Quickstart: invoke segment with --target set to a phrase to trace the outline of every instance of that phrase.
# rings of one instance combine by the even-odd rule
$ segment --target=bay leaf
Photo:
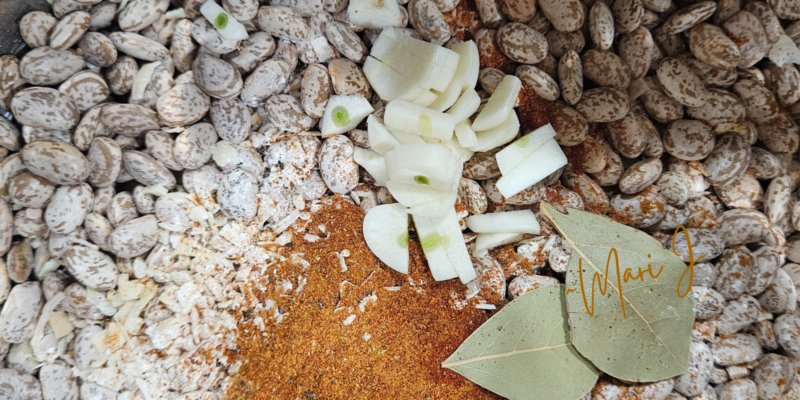
[[[613,221],[603,216],[569,208],[564,215],[549,203],[542,203],[541,212],[553,225],[572,248],[572,255],[566,277],[566,300],[573,344],[579,352],[601,370],[609,375],[626,381],[641,382],[659,381],[687,372],[691,331],[694,319],[692,294],[681,297],[692,279],[689,272],[681,279],[687,267],[681,259],[645,233]]]
[[[512,301],[477,329],[442,365],[462,375],[473,382],[493,392],[513,400],[577,400],[594,386],[599,374],[595,367],[580,355],[570,343],[563,285],[552,285],[529,292]]]

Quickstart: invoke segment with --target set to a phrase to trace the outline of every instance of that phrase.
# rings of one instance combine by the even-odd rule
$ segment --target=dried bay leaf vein
[[[479,361],[489,360],[490,359],[508,357],[520,354],[542,351],[550,350],[570,345],[571,343],[558,344],[560,345],[537,348],[533,349],[517,350],[505,353],[501,353],[483,356],[467,359],[462,360],[457,362],[447,363],[443,363],[442,366],[446,368],[467,364]]]
[[[496,393],[513,400],[576,400],[592,388],[599,374],[595,367],[581,356],[570,341],[563,284],[541,288],[524,294],[507,305],[474,332],[442,365],[459,373],[474,382]]]

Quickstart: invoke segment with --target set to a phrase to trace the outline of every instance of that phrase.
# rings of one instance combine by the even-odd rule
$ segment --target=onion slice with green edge
[[[334,95],[329,98],[320,126],[323,137],[328,137],[332,135],[348,132],[353,129],[365,118],[375,110],[363,95]]]
[[[555,137],[556,133],[550,124],[548,124],[526,135],[515,141],[495,155],[500,171],[504,174],[509,173],[543,145]]]
[[[384,263],[391,268],[403,274],[407,274],[409,262],[408,241],[408,215],[404,206],[396,203],[376,206],[368,211],[363,222],[363,232],[365,241],[372,252]]]
[[[389,127],[415,133],[424,137],[431,137],[444,140],[451,140],[455,127],[455,125],[458,121],[451,115],[417,104],[403,100],[398,99],[388,103],[385,109],[384,118],[384,123]]]
[[[425,217],[413,214],[413,220],[421,245],[434,279],[438,281],[451,279],[457,276],[464,284],[476,278],[476,274],[460,228],[455,208],[451,206],[446,213],[439,217]]]
[[[386,185],[393,197],[401,204],[407,207],[415,207],[449,197],[451,193],[450,191],[433,189],[425,185],[399,183],[389,180]]]
[[[535,184],[542,180],[569,162],[560,147],[554,139],[550,139],[539,148],[531,152],[529,156],[522,161],[509,172],[502,172],[502,177],[497,181],[496,186],[498,190],[505,198],[509,198]]]
[[[201,13],[214,27],[220,34],[224,38],[228,40],[246,40],[249,36],[245,27],[231,15],[220,6],[213,0],[209,0],[200,7]]]
[[[385,163],[388,176],[391,181],[418,187],[436,189],[451,192],[455,191],[459,180],[463,165],[459,157],[454,155],[445,147],[434,144],[416,144],[412,145],[400,145],[385,154]]]

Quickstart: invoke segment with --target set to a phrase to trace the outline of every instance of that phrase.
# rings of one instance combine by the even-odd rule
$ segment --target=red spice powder
[[[568,160],[568,164],[572,170],[576,174],[581,174],[585,173],[585,166],[586,150],[583,142],[579,144],[574,146],[562,146],[561,148]]]
[[[489,317],[489,313],[475,308],[478,299],[472,299],[457,311],[456,302],[465,297],[465,286],[457,280],[434,282],[417,241],[410,241],[410,273],[407,277],[382,265],[368,249],[362,235],[363,210],[337,196],[331,204],[312,216],[309,233],[325,238],[312,243],[296,236],[292,246],[275,249],[288,259],[267,269],[272,275],[265,285],[249,288],[260,304],[272,299],[281,313],[287,314],[282,322],[275,325],[273,317],[275,309],[254,313],[238,311],[240,334],[237,341],[238,349],[228,354],[232,362],[241,361],[235,383],[225,396],[229,399],[371,399],[377,396],[400,399],[498,399],[500,398],[439,365],[476,329]],[[297,282],[298,275],[305,277],[307,283],[298,295],[295,290],[281,295],[279,282],[286,280]],[[347,270],[343,273],[337,253],[347,249],[351,255],[345,259]],[[266,332],[262,332],[251,322],[257,314],[265,320]],[[292,252],[311,264],[305,268],[290,261]],[[356,317],[348,326],[342,323],[352,315]],[[315,227],[325,225],[325,232]]]
[[[549,101],[539,96],[526,82],[522,81],[522,88],[519,95],[519,105],[517,110],[522,132],[527,133],[551,122],[551,116],[556,110],[556,106],[554,106],[552,101]]]

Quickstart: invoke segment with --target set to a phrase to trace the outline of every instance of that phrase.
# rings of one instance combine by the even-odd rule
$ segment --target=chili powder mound
[[[231,362],[239,362],[240,366],[226,393],[227,399],[365,399],[380,395],[401,399],[498,399],[500,398],[439,365],[490,315],[475,308],[476,300],[464,301],[466,288],[458,279],[438,283],[432,279],[419,244],[410,240],[410,272],[408,276],[395,272],[379,262],[367,247],[362,234],[362,209],[336,196],[331,202],[312,215],[307,233],[323,238],[312,242],[304,240],[304,234],[295,234],[292,246],[276,249],[286,260],[266,268],[263,284],[244,290],[260,304],[275,303],[270,309],[257,311],[235,311],[240,322],[237,349],[228,353]],[[298,294],[298,285],[284,293],[286,282],[306,282]],[[345,250],[349,251],[344,273],[340,257]],[[258,316],[264,320],[265,330],[261,331],[255,321]],[[275,324],[276,311],[283,315],[282,322]],[[297,256],[308,262],[298,262]]]

